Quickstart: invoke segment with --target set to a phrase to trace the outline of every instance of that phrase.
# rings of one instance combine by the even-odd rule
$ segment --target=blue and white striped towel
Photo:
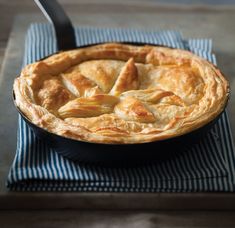
[[[184,192],[207,191],[234,191],[235,175],[234,171],[235,157],[232,138],[228,118],[226,113],[224,113],[218,123],[204,139],[201,143],[195,146],[187,153],[182,154],[181,156],[157,165],[153,165],[131,168],[107,168],[90,165],[75,163],[60,156],[54,150],[50,148],[42,141],[35,137],[34,133],[29,129],[23,120],[19,116],[19,123],[16,155],[8,177],[7,185],[10,190],[27,191],[74,191],[127,192]],[[104,29],[98,28],[78,27],[76,31],[77,44],[81,45],[109,41],[132,41],[152,43],[191,50],[197,54],[215,63],[215,56],[211,53],[212,49],[212,41],[205,39],[197,39],[183,40],[180,33],[176,31],[148,31],[128,29]],[[27,32],[24,65],[35,61],[56,51],[56,43],[52,27],[47,24],[32,24]]]

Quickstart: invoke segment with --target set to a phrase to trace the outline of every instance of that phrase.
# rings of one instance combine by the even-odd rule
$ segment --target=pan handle
[[[76,40],[75,33],[74,29],[70,20],[63,9],[60,5],[56,0],[34,0],[35,2],[49,21],[53,24],[55,30],[57,42],[57,47],[59,51],[72,49],[76,48]]]

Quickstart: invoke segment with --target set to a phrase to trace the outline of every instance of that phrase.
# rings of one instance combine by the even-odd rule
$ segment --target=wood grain
[[[67,210],[56,210],[52,211],[44,210],[29,211],[2,211],[0,214],[0,218],[1,228],[17,227],[22,228],[32,227],[37,228],[45,227],[56,228],[64,227],[71,228],[79,227],[88,228],[144,228],[171,228],[175,227],[182,228],[207,228],[211,227],[216,228],[234,228],[235,216],[235,212],[229,212],[225,211],[215,212],[207,211],[195,212],[183,211],[179,212],[175,211],[117,211],[89,211]]]

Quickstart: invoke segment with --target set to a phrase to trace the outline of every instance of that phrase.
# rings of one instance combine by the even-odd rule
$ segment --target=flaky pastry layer
[[[227,81],[216,67],[207,61],[187,51],[154,46],[136,46],[113,43],[99,45],[62,52],[53,55],[45,59],[26,66],[19,77],[15,79],[14,86],[15,100],[16,104],[29,120],[50,132],[63,136],[83,141],[98,143],[115,144],[141,143],[161,140],[181,135],[197,129],[210,122],[224,110],[229,94],[229,87]]]

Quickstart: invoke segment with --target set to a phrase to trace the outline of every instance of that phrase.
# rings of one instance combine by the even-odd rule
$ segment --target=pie
[[[58,53],[32,64],[27,65],[22,71],[19,77],[15,79],[14,85],[15,101],[17,106],[31,122],[48,131],[65,137],[87,142],[111,144],[127,144],[151,142],[179,136],[200,128],[210,122],[223,111],[228,100],[229,88],[228,82],[217,68],[212,64],[188,51],[155,46],[138,46],[116,43],[107,43]]]

